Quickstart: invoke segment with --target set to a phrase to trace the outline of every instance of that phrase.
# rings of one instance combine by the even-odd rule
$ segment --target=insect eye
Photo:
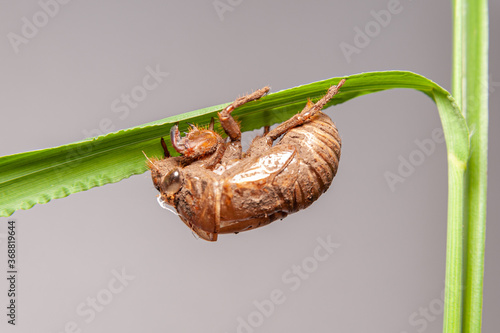
[[[165,191],[167,195],[172,195],[176,193],[180,190],[181,186],[181,174],[178,169],[174,169],[164,176],[163,180],[163,184]]]

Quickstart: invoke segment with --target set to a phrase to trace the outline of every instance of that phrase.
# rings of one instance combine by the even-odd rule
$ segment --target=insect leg
[[[268,125],[266,126],[264,126],[264,132],[263,134],[264,136],[268,134],[270,130],[270,126]]]
[[[231,141],[241,141],[241,132],[239,124],[237,123],[231,115],[231,112],[238,107],[246,103],[260,98],[269,92],[269,87],[265,87],[250,94],[244,96],[237,99],[232,103],[220,112],[218,114],[220,122],[226,134],[230,137]]]
[[[344,84],[345,80],[346,79],[342,79],[335,87],[335,85],[329,88],[328,92],[319,101],[314,104],[309,100],[304,109],[299,113],[295,115],[291,118],[284,122],[274,129],[269,132],[266,136],[273,141],[294,127],[299,126],[306,122],[321,110],[331,98],[339,92],[339,88]]]
[[[215,118],[211,117],[211,121],[210,121],[208,129],[212,131],[214,130],[214,119]]]
[[[164,151],[164,155],[166,158],[171,157],[170,153],[169,152],[166,144],[163,137],[161,139],[161,144]]]

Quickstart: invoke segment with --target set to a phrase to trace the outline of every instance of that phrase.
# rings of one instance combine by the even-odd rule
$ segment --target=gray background
[[[444,287],[447,186],[446,154],[443,142],[392,192],[383,174],[397,171],[400,156],[406,158],[419,149],[414,140],[432,139],[432,131],[440,126],[437,109],[429,98],[413,90],[396,90],[365,96],[328,110],[343,136],[343,149],[339,172],[331,189],[310,208],[261,229],[237,235],[222,235],[216,244],[196,239],[179,219],[159,206],[148,173],[15,213],[19,236],[18,326],[7,325],[4,309],[0,315],[2,332],[58,332],[73,331],[71,321],[83,332],[237,332],[240,318],[261,321],[241,332],[440,332],[442,324],[441,294]],[[398,69],[415,71],[450,89],[451,65],[451,2],[401,0],[401,12],[391,16],[390,22],[371,38],[369,44],[347,59],[339,48],[342,42],[354,45],[355,27],[363,28],[374,19],[370,12],[387,9],[389,1],[222,1],[232,8],[219,17],[212,1],[73,1],[60,6],[58,13],[16,52],[7,37],[10,32],[20,35],[24,16],[30,21],[42,9],[37,1],[3,2],[0,14],[1,48],[0,105],[2,111],[0,156],[78,141],[98,127],[101,119],[109,118],[116,131],[173,115],[233,100],[237,96],[268,84],[275,91],[317,80],[367,71]],[[498,31],[500,3],[490,2],[491,50],[490,142],[488,227],[484,305],[484,332],[496,332],[500,323],[498,311],[500,300],[498,253],[499,249],[499,176],[500,159],[498,141],[500,84]],[[170,73],[124,120],[111,110],[111,102],[141,84],[148,66]],[[341,245],[324,261],[318,263],[294,291],[283,276],[290,276],[293,265],[312,264],[318,236]],[[273,290],[281,290],[285,299],[269,316],[257,315],[255,301],[267,303]],[[123,271],[131,278],[118,294],[111,294],[108,287],[115,282],[113,271]],[[106,304],[91,318],[87,300],[98,297]],[[7,304],[5,278],[0,279],[0,304]],[[1,267],[5,272],[5,240],[1,247]],[[0,233],[6,234],[7,218],[0,219]]]

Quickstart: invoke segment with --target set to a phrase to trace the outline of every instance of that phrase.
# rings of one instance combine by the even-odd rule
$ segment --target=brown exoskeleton
[[[231,115],[232,110],[243,104],[260,98],[270,90],[266,87],[240,98],[218,113],[219,121],[230,140],[225,140],[213,130],[213,118],[207,130],[193,125],[185,137],[181,137],[177,125],[171,127],[170,136],[173,147],[181,156],[171,157],[162,137],[161,141],[166,158],[149,160],[154,185],[160,193],[159,200],[175,208],[183,222],[202,238],[211,241],[216,241],[218,234],[235,233],[263,226],[309,206],[324,192],[328,189],[337,171],[341,150],[341,140],[334,124],[321,110],[337,92],[346,80],[341,80],[337,86],[332,86],[323,98],[314,104],[309,100],[302,111],[272,130],[266,127],[264,135],[255,138],[246,153],[242,152],[240,127]],[[274,146],[273,142],[282,137]]]

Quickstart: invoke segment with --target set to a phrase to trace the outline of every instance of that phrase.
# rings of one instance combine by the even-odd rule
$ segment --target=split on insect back
[[[199,236],[205,240],[216,241],[219,234],[236,233],[263,226],[309,206],[328,189],[337,171],[341,150],[341,140],[336,127],[330,118],[321,111],[328,101],[337,93],[346,80],[341,80],[337,85],[332,86],[320,100],[313,104],[309,99],[302,111],[271,130],[266,127],[262,136],[255,137],[246,153],[242,151],[240,126],[231,115],[232,111],[243,104],[259,99],[269,91],[269,87],[265,87],[250,94],[237,99],[218,114],[219,121],[228,138],[224,140],[214,129],[213,118],[208,128],[199,128],[191,123],[189,133],[182,137],[176,124],[171,128],[170,135],[173,148],[182,155],[172,158],[162,137],[160,142],[166,155],[161,160],[147,158],[154,186],[160,192],[158,202],[174,207],[183,222]]]

